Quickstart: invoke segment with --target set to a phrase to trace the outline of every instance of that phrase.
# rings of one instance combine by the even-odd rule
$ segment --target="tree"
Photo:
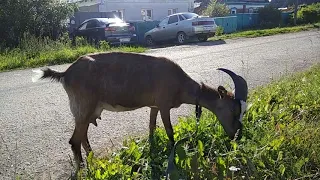
[[[204,10],[202,14],[207,16],[216,17],[221,17],[229,15],[230,11],[227,6],[223,3],[216,2],[218,1],[216,0],[211,0],[211,1],[208,5],[206,9]]]
[[[271,5],[268,5],[262,8],[259,8],[258,11],[260,22],[260,26],[264,28],[272,28],[278,26],[281,22],[281,11],[275,8]]]
[[[9,47],[15,47],[19,44],[20,40],[24,35],[26,33],[40,37],[47,36],[54,39],[58,36],[59,32],[63,29],[63,20],[66,20],[73,12],[76,8],[75,4],[59,3],[55,3],[58,1],[52,0],[7,0],[3,1],[0,1],[0,38],[2,41],[2,46]]]

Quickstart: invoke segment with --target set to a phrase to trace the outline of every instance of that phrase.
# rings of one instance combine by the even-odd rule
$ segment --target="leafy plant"
[[[216,34],[214,35],[218,36],[221,36],[223,34],[224,28],[222,26],[218,26],[216,30]]]

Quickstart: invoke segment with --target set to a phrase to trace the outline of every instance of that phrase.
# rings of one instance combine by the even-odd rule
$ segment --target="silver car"
[[[181,12],[183,13],[178,13],[170,15],[165,18],[154,28],[145,33],[144,37],[146,44],[150,46],[155,44],[157,42],[173,40],[176,40],[179,44],[183,44],[190,37],[197,37],[199,41],[207,41],[208,37],[216,35],[215,34],[217,26],[214,19],[206,16],[201,16],[197,14],[188,12]]]

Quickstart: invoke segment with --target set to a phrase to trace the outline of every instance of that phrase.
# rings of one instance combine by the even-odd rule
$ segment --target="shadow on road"
[[[227,43],[223,40],[217,40],[204,42],[200,42],[196,40],[191,40],[186,43],[181,45],[180,45],[175,42],[166,42],[158,43],[158,44],[148,48],[152,49],[156,49],[172,47],[179,46],[187,45],[190,46],[213,46],[225,44]]]

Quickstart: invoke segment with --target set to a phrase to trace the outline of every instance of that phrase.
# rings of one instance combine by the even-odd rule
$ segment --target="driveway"
[[[34,83],[31,82],[32,73],[31,69],[0,73],[0,179],[12,179],[15,173],[21,175],[25,179],[66,179],[71,172],[70,158],[72,154],[68,141],[73,131],[74,123],[69,109],[67,96],[61,84],[57,83],[51,83],[45,80]],[[146,54],[157,56],[165,56],[175,61],[192,77],[198,81],[202,81],[215,87],[219,84],[233,87],[230,77],[215,69],[221,67],[228,68],[242,75],[248,82],[250,89],[267,83],[282,76],[307,68],[316,63],[320,62],[320,34],[318,30],[296,33],[257,38],[229,40],[220,43],[214,42],[198,43],[194,44],[149,50]],[[103,112],[102,120],[98,120],[98,127],[90,125],[89,132],[89,138],[94,152],[101,153],[114,146],[119,146],[122,139],[129,136],[148,132],[149,108],[143,108],[135,111],[121,113]],[[183,105],[178,109],[172,109],[172,122],[176,123],[178,116],[186,116],[193,112],[194,106]],[[58,70],[65,70],[69,65],[52,66]],[[156,124],[162,126],[160,115]]]

